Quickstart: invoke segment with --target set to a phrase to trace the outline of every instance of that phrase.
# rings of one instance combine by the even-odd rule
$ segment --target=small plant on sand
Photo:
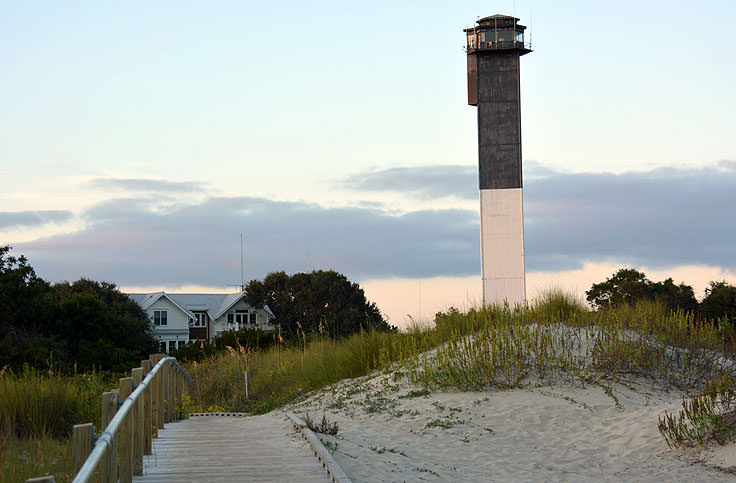
[[[332,454],[336,452],[339,447],[339,443],[335,442],[333,442],[320,438],[320,441],[327,450]]]
[[[399,399],[408,398],[425,397],[429,395],[430,391],[426,389],[421,389],[419,390],[412,390],[407,393],[408,394],[398,396]]]
[[[691,445],[696,442],[702,446],[710,440],[715,440],[719,445],[724,445],[736,435],[734,427],[736,423],[736,379],[732,373],[723,373],[707,381],[704,390],[690,398],[683,398],[682,408],[677,415],[665,412],[664,418],[659,418],[658,428],[660,432],[670,447]]]
[[[433,475],[439,477],[440,475],[436,472],[430,469],[426,468],[419,467],[415,467],[414,470],[419,472],[432,474]]]
[[[324,414],[320,423],[316,424],[310,417],[308,413],[304,417],[305,426],[314,432],[328,435],[335,436],[338,434],[339,428],[337,422],[330,423]]]
[[[458,424],[463,424],[467,421],[463,420],[454,420],[448,417],[443,419],[439,418],[433,419],[427,422],[424,429],[438,428],[443,429],[449,429]]]

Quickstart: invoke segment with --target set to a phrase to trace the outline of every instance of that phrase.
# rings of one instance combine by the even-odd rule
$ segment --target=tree
[[[76,367],[81,370],[93,367],[122,372],[136,365],[150,353],[158,349],[153,335],[150,321],[141,308],[116,288],[114,284],[83,279],[73,283],[64,282],[53,285],[39,278],[24,256],[14,257],[9,255],[10,246],[2,246],[0,250],[0,339],[0,367],[7,365],[17,368],[26,363],[36,367],[43,367],[51,363],[66,369]]]
[[[22,255],[18,257],[10,256],[11,246],[0,246],[0,338],[21,332],[23,336],[36,335],[45,331],[44,323],[50,319],[51,313],[47,298],[50,288],[48,283],[36,276],[34,269],[28,263],[27,258]]]
[[[732,327],[736,327],[736,286],[730,285],[724,281],[718,282],[711,281],[709,287],[705,291],[706,296],[702,301],[700,305],[700,313],[704,318],[712,320],[721,320],[726,319]]]
[[[655,301],[659,301],[665,305],[668,309],[673,310],[679,309],[689,312],[695,312],[698,308],[698,302],[694,295],[694,291],[692,287],[683,283],[675,285],[671,277],[662,282],[651,283],[649,287],[649,298]]]
[[[246,300],[249,304],[259,308],[268,305],[276,317],[276,322],[284,334],[291,336],[297,333],[299,326],[306,333],[326,332],[333,338],[344,336],[364,330],[378,330],[382,331],[394,329],[384,319],[375,303],[368,301],[359,285],[350,281],[343,275],[337,272],[320,270],[309,273],[297,273],[291,276],[282,271],[269,273],[263,281],[251,280],[246,287]]]
[[[119,371],[124,371],[135,366],[150,353],[157,352],[158,346],[153,334],[150,320],[142,308],[127,296],[118,290],[115,284],[82,278],[72,283],[66,282],[54,284],[53,289],[59,308],[55,333],[60,339],[68,341],[70,356],[79,367],[86,369],[94,366]]]
[[[586,300],[598,309],[613,308],[624,305],[633,305],[642,300],[655,301],[663,304],[670,310],[682,309],[688,311],[695,311],[698,306],[692,287],[684,284],[676,285],[671,277],[662,282],[653,282],[648,279],[645,274],[634,269],[622,268],[603,282],[593,284],[590,290],[586,291]]]
[[[611,277],[607,278],[604,282],[593,284],[590,290],[586,291],[586,298],[588,302],[600,309],[603,308],[612,308],[626,304],[631,304],[645,297],[647,292],[647,288],[650,283],[645,274],[634,269],[628,269],[622,268]]]

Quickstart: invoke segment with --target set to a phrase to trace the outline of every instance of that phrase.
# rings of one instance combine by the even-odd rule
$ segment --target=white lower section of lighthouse
[[[498,305],[503,306],[506,302],[511,307],[524,304],[526,300],[524,257],[522,191],[520,187],[509,189],[480,189],[481,245],[481,261],[484,305]]]

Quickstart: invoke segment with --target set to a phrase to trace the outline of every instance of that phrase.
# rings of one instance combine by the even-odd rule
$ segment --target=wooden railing
[[[105,429],[99,434],[95,434],[93,423],[74,425],[72,434],[74,483],[89,482],[98,472],[100,482],[131,482],[133,476],[143,475],[143,456],[152,454],[152,440],[167,423],[179,420],[185,416],[177,405],[192,379],[173,357],[168,357],[163,354],[155,354],[141,362],[141,367],[131,370],[132,377],[121,378],[119,388],[102,394],[102,425]],[[53,482],[53,476],[26,480]]]

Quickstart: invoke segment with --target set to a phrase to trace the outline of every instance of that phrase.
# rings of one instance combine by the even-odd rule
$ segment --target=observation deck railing
[[[472,42],[465,47],[466,52],[471,52],[487,50],[497,50],[514,49],[531,50],[531,42],[515,41],[493,41],[491,42]]]

